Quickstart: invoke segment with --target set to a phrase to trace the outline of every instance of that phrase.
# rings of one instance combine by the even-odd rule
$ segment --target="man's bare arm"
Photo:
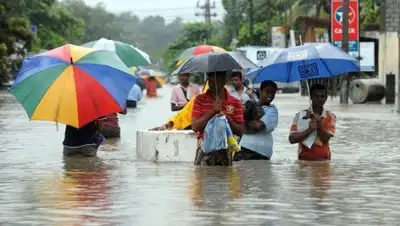
[[[289,135],[289,142],[292,144],[299,143],[303,141],[314,131],[313,129],[309,127],[307,130],[300,132],[294,132]]]
[[[231,120],[228,117],[228,121],[232,131],[232,133],[238,136],[242,136],[245,131],[245,128],[244,123],[236,123]]]

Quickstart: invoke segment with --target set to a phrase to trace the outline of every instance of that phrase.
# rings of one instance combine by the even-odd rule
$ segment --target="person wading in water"
[[[245,130],[244,126],[243,107],[240,101],[236,98],[230,95],[228,91],[225,87],[227,78],[227,74],[226,70],[221,72],[215,72],[207,73],[209,87],[208,91],[195,97],[192,114],[192,128],[194,132],[197,132],[198,136],[198,146],[196,152],[195,165],[232,166],[232,157],[228,150],[220,150],[209,153],[205,153],[203,140],[204,136],[204,130],[209,120],[213,118],[215,115],[224,114],[227,118],[232,131],[234,135],[241,136]]]
[[[179,75],[180,84],[173,88],[170,101],[171,103],[171,110],[174,111],[178,111],[184,108],[184,107],[190,100],[192,98],[197,95],[201,93],[200,85],[199,87],[197,84],[189,83],[189,74],[183,73]]]

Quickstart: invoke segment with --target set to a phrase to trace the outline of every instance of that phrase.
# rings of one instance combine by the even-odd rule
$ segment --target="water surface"
[[[271,162],[260,161],[240,162],[232,168],[214,167],[197,169],[190,163],[158,163],[136,161],[135,131],[162,124],[170,115],[169,100],[170,87],[161,90],[159,99],[145,99],[137,109],[131,111],[125,116],[121,116],[122,139],[109,141],[99,150],[98,158],[88,159],[63,158],[61,143],[63,138],[64,126],[48,122],[29,122],[21,106],[7,93],[0,93],[0,225],[133,225],[137,226],[160,225],[390,225],[396,225],[400,215],[399,181],[400,161],[399,131],[400,121],[392,106],[367,105],[340,107],[337,100],[330,101],[327,106],[338,115],[336,137],[332,140],[333,160],[329,162],[309,164],[296,162],[296,146],[288,144],[287,137],[292,118],[296,111],[307,108],[307,100],[296,95],[277,95],[275,102],[280,112],[279,128],[275,132],[275,151]]]

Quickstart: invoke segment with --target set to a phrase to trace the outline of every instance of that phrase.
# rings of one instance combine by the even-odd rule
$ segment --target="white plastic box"
[[[181,130],[159,131],[153,131],[141,130],[137,132],[137,146],[136,144],[137,158],[140,160],[146,161],[165,162],[194,162],[195,154],[197,146],[197,141],[196,134],[192,131]]]

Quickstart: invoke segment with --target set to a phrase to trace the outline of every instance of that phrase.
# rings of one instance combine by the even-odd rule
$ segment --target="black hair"
[[[234,78],[235,77],[239,77],[240,79],[244,78],[242,77],[242,73],[239,71],[235,71],[231,73],[231,77]]]
[[[277,90],[278,88],[276,83],[270,80],[266,80],[262,82],[260,86],[260,90],[262,90],[269,86],[270,87],[272,87],[276,89]]]
[[[321,90],[323,90],[324,91],[326,95],[328,95],[327,93],[327,89],[325,85],[321,84],[313,84],[310,88],[310,96],[312,95],[314,91]]]

